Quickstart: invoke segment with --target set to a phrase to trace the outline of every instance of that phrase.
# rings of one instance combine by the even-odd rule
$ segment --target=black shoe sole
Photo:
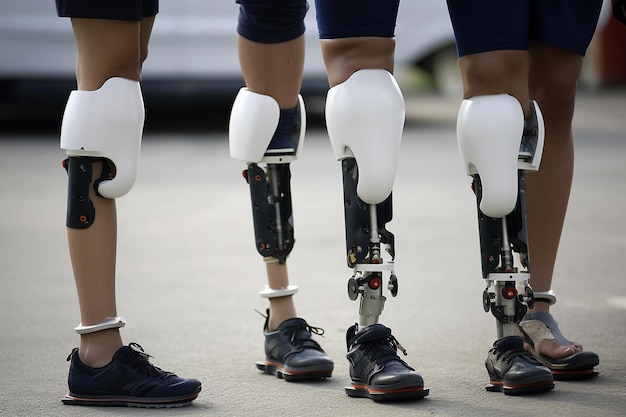
[[[61,400],[63,404],[68,405],[93,406],[125,407],[148,408],[173,408],[182,407],[190,405],[192,401],[196,399],[201,391],[201,387],[198,387],[193,393],[184,396],[170,397],[158,397],[154,398],[123,396],[112,396],[114,395],[102,396],[76,395],[70,392]]]
[[[599,373],[593,367],[588,369],[576,370],[551,370],[554,379],[560,381],[565,381],[584,380],[593,378],[597,377]]]
[[[555,385],[553,381],[542,381],[525,384],[506,384],[501,381],[491,380],[489,385],[484,388],[490,392],[502,392],[506,395],[510,395],[512,396],[536,393],[548,391],[553,389]]]
[[[345,391],[348,396],[356,398],[369,398],[375,401],[388,401],[411,400],[419,400],[429,395],[429,389],[422,387],[410,387],[395,389],[384,390],[382,389],[374,389],[367,386],[353,384],[351,387],[346,387]]]
[[[256,365],[257,369],[267,374],[274,375],[289,382],[330,378],[334,368],[326,365],[321,365],[297,369],[288,367],[283,364],[273,362],[265,361],[263,362],[257,362]]]
[[[599,364],[599,358],[595,353],[583,351],[566,358],[559,360],[552,360],[543,356],[539,356],[532,350],[534,356],[549,368],[555,380],[580,380],[593,378],[597,376],[598,372],[593,368]]]

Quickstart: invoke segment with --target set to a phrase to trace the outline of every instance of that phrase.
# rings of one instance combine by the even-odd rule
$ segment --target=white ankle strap
[[[550,290],[543,292],[539,292],[535,291],[533,292],[535,301],[541,301],[548,302],[550,306],[555,304],[557,300],[555,292],[551,289]]]
[[[265,289],[259,292],[260,296],[263,298],[276,298],[290,296],[296,294],[298,291],[299,287],[295,285],[289,285],[280,289],[273,289],[265,285]]]
[[[107,317],[103,322],[93,325],[83,326],[81,322],[74,330],[79,334],[86,334],[111,329],[120,328],[125,326],[126,320],[120,316],[115,317]]]

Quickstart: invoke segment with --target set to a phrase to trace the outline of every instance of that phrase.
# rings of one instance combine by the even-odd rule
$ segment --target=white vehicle
[[[143,70],[143,94],[148,100],[152,97],[187,100],[197,97],[232,98],[243,83],[238,62],[236,46],[236,33],[238,6],[234,0],[160,0],[160,10],[151,40],[148,59]],[[28,112],[36,111],[32,103],[60,96],[64,102],[68,91],[74,88],[75,46],[69,19],[57,17],[53,0],[1,0],[0,5],[0,120],[12,117],[10,103],[27,102]],[[459,93],[460,85],[452,29],[445,0],[401,0],[396,29],[396,74],[402,84],[404,69],[419,67],[431,75],[435,85],[441,91]],[[317,35],[314,1],[309,0],[310,8],[306,20],[306,55],[302,93],[306,95],[322,95],[328,87]],[[611,1],[605,0],[605,7]]]
[[[234,0],[161,0],[149,50],[149,56],[143,70],[145,95],[162,94],[184,97],[199,95],[233,96],[243,83],[238,62],[236,46],[236,33],[238,6]],[[53,0],[3,0],[0,5],[0,87],[3,91],[0,104],[24,94],[30,98],[45,97],[56,92],[64,94],[74,85],[75,47],[69,19],[57,17]],[[456,71],[453,33],[447,12],[446,3],[442,0],[401,0],[396,32],[397,42],[396,56],[398,68],[420,64],[437,75],[441,62]],[[303,94],[319,94],[326,91],[327,83],[317,35],[314,1],[310,0],[310,8],[306,20],[306,55]]]

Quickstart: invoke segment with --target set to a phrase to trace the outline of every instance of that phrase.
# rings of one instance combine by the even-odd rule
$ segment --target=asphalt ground
[[[400,280],[398,297],[389,297],[382,319],[410,354],[405,359],[422,374],[431,395],[417,402],[383,403],[346,397],[343,388],[349,384],[344,331],[357,320],[358,304],[347,299],[346,284],[351,274],[344,262],[343,216],[340,173],[322,125],[310,128],[301,159],[292,165],[292,185],[297,243],[289,261],[291,282],[301,287],[296,299],[300,315],[326,332],[320,343],[336,362],[333,377],[321,382],[291,383],[258,372],[253,363],[263,358],[263,319],[254,310],[264,311],[266,304],[257,294],[265,282],[263,264],[253,247],[252,226],[247,186],[240,175],[242,163],[229,158],[226,130],[148,132],[144,139],[141,167],[135,188],[118,202],[118,310],[129,322],[121,332],[126,342],[140,342],[158,367],[202,380],[204,389],[192,406],[171,410],[72,407],[60,404],[67,389],[67,356],[79,340],[73,329],[80,320],[65,238],[66,176],[59,163],[64,156],[55,132],[3,131],[0,136],[0,280],[0,416],[115,416],[120,415],[253,416],[624,416],[626,407],[626,282],[624,276],[626,185],[626,90],[580,94],[575,116],[576,168],[574,184],[553,287],[560,298],[552,310],[565,334],[600,355],[599,377],[589,381],[558,382],[553,392],[516,398],[485,391],[487,375],[482,362],[495,337],[495,319],[483,312],[481,297],[484,287],[480,271],[474,199],[457,153],[454,126],[458,101],[433,97],[407,97],[407,120],[394,195],[394,219],[387,227],[396,235],[396,271]]]

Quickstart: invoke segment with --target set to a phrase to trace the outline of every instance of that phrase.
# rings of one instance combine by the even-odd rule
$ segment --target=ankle
[[[286,320],[297,317],[296,311],[292,296],[274,298],[270,299],[269,316],[267,327],[267,331],[274,331]]]
[[[535,302],[532,309],[528,309],[528,314],[543,312],[549,313],[550,309],[550,304],[548,301],[540,300],[535,300]]]
[[[117,350],[123,346],[119,330],[115,329],[111,329],[94,333],[81,335],[80,345],[78,353],[81,362],[90,367],[96,368],[100,368],[110,363]]]
[[[294,311],[293,314],[276,314],[270,313],[266,331],[275,331],[281,324],[287,320],[298,317],[297,316]]]

